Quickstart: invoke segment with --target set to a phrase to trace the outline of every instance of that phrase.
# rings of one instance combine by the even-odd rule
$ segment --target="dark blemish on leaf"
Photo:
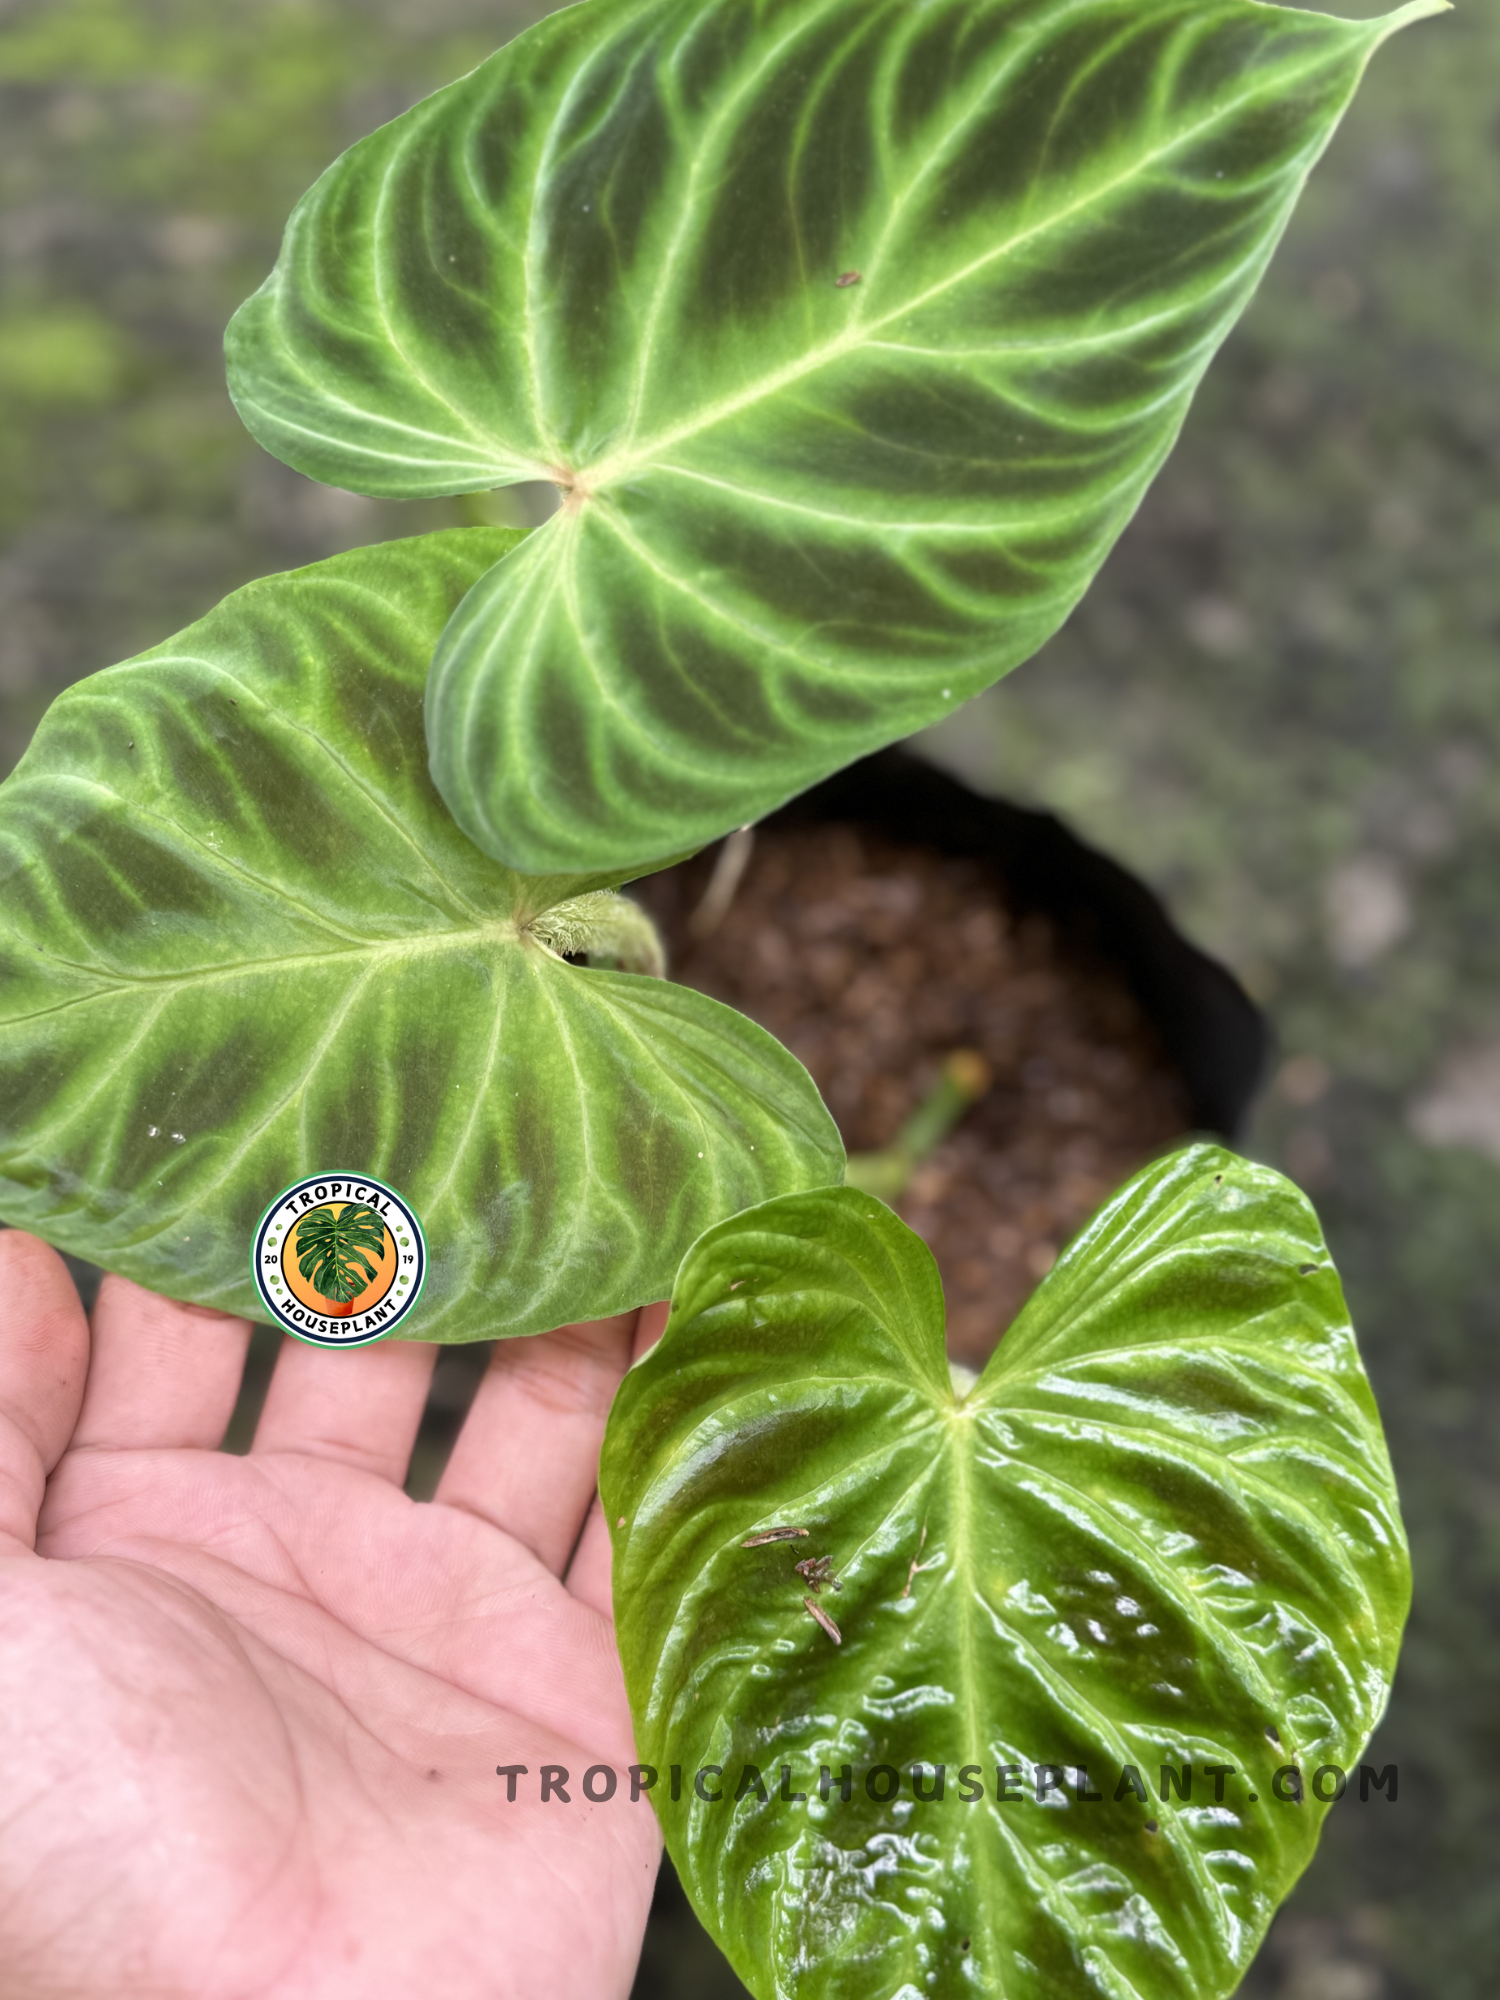
[[[811,1597],[804,1597],[805,1608],[836,1645],[841,1645],[842,1640],[839,1628],[823,1609]]]
[[[862,274],[856,270],[851,270],[843,273],[834,281],[837,288],[847,288],[861,282]]]
[[[1321,1267],[1316,1264],[1309,1263],[1298,1266],[1299,1275],[1308,1275],[1315,1274]]]
[[[1144,1823],[1145,1831],[1149,1834],[1156,1835],[1160,1830],[1158,1822],[1154,1820],[1148,1820]]]
[[[743,1541],[740,1547],[748,1549],[783,1541],[808,1537],[811,1531],[804,1527],[785,1526],[775,1528],[755,1535]]]
[[[961,1940],[959,1949],[963,1952],[968,1952],[971,1948],[971,1940],[966,1937]]]
[[[1216,1186],[1221,1185],[1224,1179],[1224,1175],[1221,1173],[1215,1175],[1214,1183]]]
[[[1282,1740],[1275,1725],[1268,1724],[1265,1729],[1265,1734],[1270,1741],[1279,1746],[1281,1745]]]

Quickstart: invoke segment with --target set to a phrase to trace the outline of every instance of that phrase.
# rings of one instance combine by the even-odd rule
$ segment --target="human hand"
[[[660,1853],[649,1802],[586,1804],[575,1781],[595,1762],[623,1771],[635,1756],[610,1615],[610,1549],[594,1488],[605,1415],[624,1368],[661,1329],[665,1307],[499,1346],[431,1504],[401,1491],[436,1350],[398,1341],[337,1353],[285,1341],[249,1455],[218,1451],[240,1384],[250,1324],[164,1300],[110,1276],[88,1327],[62,1259],[32,1236],[0,1231],[0,1958],[7,2000],[408,2000],[415,1995],[607,2000],[630,1991]],[[541,1763],[569,1767],[571,1806],[538,1803]],[[527,1764],[532,1774],[509,1804],[501,1764]]]

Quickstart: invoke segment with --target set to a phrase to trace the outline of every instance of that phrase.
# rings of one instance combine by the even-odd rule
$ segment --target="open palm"
[[[432,1503],[415,1503],[401,1491],[435,1351],[403,1342],[333,1353],[285,1343],[249,1455],[219,1452],[243,1368],[249,1324],[169,1302],[107,1278],[89,1330],[62,1260],[33,1237],[0,1232],[0,1950],[7,2000],[108,1994],[111,2000],[403,2000],[418,1994],[608,1999],[630,1990],[660,1848],[648,1802],[587,1803],[578,1781],[594,1763],[623,1772],[635,1755],[609,1614],[609,1548],[594,1489],[604,1414],[633,1350],[660,1327],[660,1309],[499,1347]],[[541,1764],[568,1767],[570,1803],[538,1800]],[[499,1765],[529,1766],[510,1804]]]

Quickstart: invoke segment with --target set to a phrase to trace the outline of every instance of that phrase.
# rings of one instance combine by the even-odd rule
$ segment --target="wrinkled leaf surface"
[[[171,642],[69,689],[52,707],[0,798],[0,1217],[171,1296],[255,1315],[248,1256],[259,1215],[289,1183],[317,1171],[375,1174],[412,1202],[428,1236],[431,1276],[403,1337],[457,1340],[536,1331],[664,1296],[681,1254],[705,1226],[772,1193],[839,1179],[843,1152],[808,1076],[770,1036],[728,1008],[667,981],[566,963],[528,928],[602,877],[519,879],[484,856],[454,826],[428,776],[420,713],[427,658],[454,604],[518,537],[506,531],[473,530],[388,543],[249,586]]]
[[[1335,1273],[1306,1199],[1275,1173],[1200,1144],[1148,1169],[1113,1199],[1049,1274],[966,1397],[949,1386],[937,1268],[925,1246],[880,1203],[848,1187],[776,1200],[710,1231],[684,1262],[665,1339],[626,1379],[609,1422],[601,1486],[615,1545],[614,1604],[641,1759],[662,1773],[653,1795],[693,1903],[757,1996],[1004,1995],[1006,2000],[1214,2000],[1233,1991],[1276,1906],[1311,1856],[1338,1767],[1350,1773],[1386,1701],[1410,1586],[1390,1465]],[[1162,1798],[1162,1765],[1191,1770],[1189,1798]],[[836,1576],[816,1591],[794,1565],[828,1557]],[[1301,1771],[1303,1802],[1274,1796],[1284,1766]],[[782,1526],[807,1536],[744,1547]]]
[[[1200,376],[1247,298],[1379,40],[1438,0],[1373,23],[1224,0],[591,0],[547,19],[474,72],[352,148],[294,213],[276,272],[230,327],[230,384],[245,421],[267,448],[314,477],[371,494],[431,496],[550,478],[566,489],[562,512],[479,582],[442,638],[426,714],[438,785],[464,828],[489,852],[525,871],[651,863],[751,820],[836,767],[934,720],[1030,655],[1069,613],[1172,444]]]

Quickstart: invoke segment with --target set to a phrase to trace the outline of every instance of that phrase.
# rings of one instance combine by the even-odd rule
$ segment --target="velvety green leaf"
[[[403,1337],[455,1340],[532,1332],[665,1296],[680,1256],[705,1226],[772,1193],[838,1179],[843,1155],[807,1073],[770,1036],[723,1005],[658,979],[570,964],[547,942],[642,945],[611,913],[600,877],[518,879],[479,852],[452,823],[428,777],[420,711],[427,658],[455,602],[518,537],[481,529],[388,543],[249,586],[173,641],[74,686],[55,703],[0,797],[0,1217],[172,1296],[255,1314],[248,1255],[258,1217],[285,1186],[312,1172],[373,1173],[412,1202],[428,1235],[430,1277]]]
[[[709,1232],[684,1261],[665,1339],[626,1379],[609,1422],[600,1487],[615,1541],[614,1604],[641,1759],[662,1773],[653,1794],[693,1904],[758,1996],[1006,1995],[1006,2000],[1214,2000],[1233,1991],[1275,1907],[1310,1858],[1338,1768],[1350,1773],[1387,1700],[1410,1580],[1390,1465],[1336,1276],[1307,1201],[1277,1174],[1200,1144],[1146,1170],[1116,1196],[1058,1262],[967,1395],[949,1385],[939,1278],[927,1248],[881,1204],[849,1187],[772,1201]],[[913,1766],[945,1766],[942,1799],[915,1797]],[[881,1764],[900,1774],[900,1796],[877,1803],[865,1780]],[[1162,1799],[1162,1766],[1190,1767],[1190,1797]],[[723,1767],[722,1801],[696,1795],[696,1772]],[[1301,1771],[1303,1801],[1275,1797],[1278,1768]],[[1017,1766],[1009,1802],[997,1799],[1000,1766]]]
[[[523,870],[651,862],[751,819],[841,764],[935,719],[1033,653],[1077,601],[1170,447],[1204,367],[1247,301],[1304,182],[1382,38],[1444,0],[1421,0],[1378,23],[1227,0],[590,0],[545,20],[476,71],[360,143],[331,168],[294,213],[277,270],[229,329],[230,385],[246,422],[266,447],[312,476],[373,494],[422,496],[550,477],[567,491],[561,514],[477,584],[437,654],[427,716],[437,782],[461,823],[486,850]]]

